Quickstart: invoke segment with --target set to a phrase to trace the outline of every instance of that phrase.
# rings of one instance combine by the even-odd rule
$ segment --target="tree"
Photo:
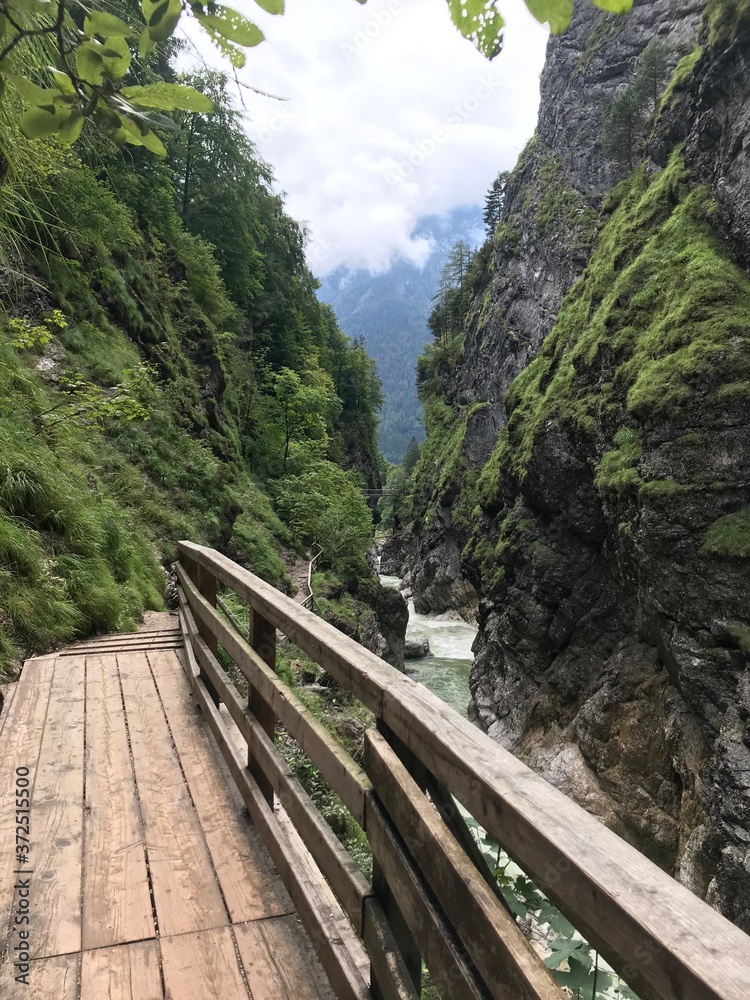
[[[667,51],[659,41],[654,38],[642,54],[632,81],[616,98],[608,110],[603,124],[602,139],[607,154],[621,166],[629,170],[633,169],[639,152],[646,138],[647,126],[657,107],[668,69]]]
[[[296,372],[283,367],[273,378],[274,399],[277,419],[282,432],[283,448],[282,473],[286,473],[291,442],[305,437],[327,443],[327,426],[336,409],[336,399],[328,376],[321,371],[305,373],[307,382]]]
[[[640,59],[638,68],[632,85],[636,95],[645,104],[650,116],[656,111],[668,70],[667,48],[657,39],[652,39],[647,46]]]
[[[244,50],[265,40],[259,27],[233,8],[200,0],[142,0],[135,11],[131,2],[123,3],[123,18],[105,10],[86,8],[79,0],[0,0],[0,94],[8,84],[28,106],[21,119],[23,132],[30,139],[56,133],[68,144],[78,140],[85,120],[92,120],[115,141],[145,147],[163,157],[166,149],[153,127],[171,128],[170,120],[157,112],[176,110],[199,112],[210,110],[204,99],[184,86],[166,82],[139,84],[127,80],[136,53],[143,61],[160,45],[170,43],[183,17],[192,17],[235,68],[245,64]],[[504,23],[495,0],[447,0],[454,25],[490,60],[502,50]],[[566,31],[572,15],[573,0],[524,0],[531,14],[556,34]],[[605,11],[623,13],[631,9],[633,0],[588,0]],[[255,0],[259,7],[272,14],[283,14],[285,0]]]
[[[495,179],[486,196],[483,221],[489,237],[493,235],[501,217],[505,202],[505,195],[509,172],[504,170]]]

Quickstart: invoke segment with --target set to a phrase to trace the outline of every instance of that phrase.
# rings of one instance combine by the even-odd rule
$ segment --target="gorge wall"
[[[570,32],[549,44],[538,130],[508,182],[502,219],[472,268],[473,301],[463,338],[434,349],[418,373],[429,433],[415,476],[411,511],[389,552],[411,576],[417,610],[441,612],[451,604],[470,614],[479,600],[476,658],[471,680],[474,717],[488,732],[745,929],[750,930],[750,691],[748,683],[750,550],[750,280],[750,4],[745,0],[636,0],[632,14],[618,19],[579,2]],[[670,81],[632,174],[608,159],[601,140],[605,113],[654,36],[667,48]]]

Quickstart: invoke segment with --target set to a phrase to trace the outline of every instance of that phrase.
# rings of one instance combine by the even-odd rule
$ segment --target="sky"
[[[290,215],[309,229],[308,264],[319,277],[340,265],[385,271],[396,254],[421,265],[431,249],[424,238],[412,237],[418,218],[480,203],[497,173],[512,167],[535,128],[547,31],[529,16],[521,0],[506,0],[500,6],[507,23],[504,50],[491,64],[453,27],[445,0],[369,0],[363,7],[354,0],[287,0],[284,16],[269,16],[251,0],[235,0],[233,6],[261,26],[267,41],[248,51],[246,65],[238,74],[247,131],[273,169]],[[212,65],[222,65],[204,36],[191,30],[190,36],[200,47],[200,57]],[[252,92],[250,86],[285,99],[277,100]]]

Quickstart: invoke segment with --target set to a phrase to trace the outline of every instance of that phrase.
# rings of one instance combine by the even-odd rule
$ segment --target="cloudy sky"
[[[497,172],[511,167],[536,126],[539,84],[547,33],[531,19],[520,0],[506,0],[501,6],[507,22],[504,52],[490,64],[453,28],[445,0],[369,0],[364,7],[352,0],[288,0],[284,17],[268,16],[250,0],[237,0],[235,7],[260,24],[268,40],[248,53],[247,65],[239,74],[242,82],[287,99],[281,103],[243,89],[247,130],[274,171],[291,215],[309,226],[308,262],[319,276],[340,264],[382,271],[397,253],[419,264],[429,250],[422,240],[410,238],[416,222],[421,216],[481,202]],[[205,52],[205,35],[200,50],[215,65],[216,59]]]

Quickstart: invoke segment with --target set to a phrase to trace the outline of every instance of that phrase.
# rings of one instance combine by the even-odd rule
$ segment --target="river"
[[[469,675],[473,659],[471,647],[478,630],[462,620],[445,620],[441,617],[416,614],[411,598],[408,602],[409,610],[409,620],[406,637],[424,636],[429,640],[431,655],[423,659],[407,661],[407,669],[412,676],[463,715],[467,715],[469,699]],[[400,590],[402,580],[397,577],[380,575],[382,585]]]

